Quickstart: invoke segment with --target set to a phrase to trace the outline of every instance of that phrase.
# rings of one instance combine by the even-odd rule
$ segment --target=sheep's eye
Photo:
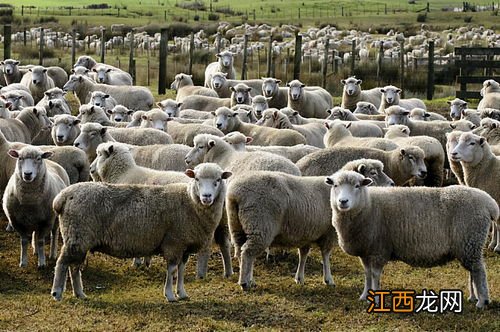
[[[69,127],[73,126],[71,125],[73,124],[68,124]]]
[[[194,181],[199,182],[199,179],[197,178],[194,179],[196,180]]]
[[[470,144],[471,146],[475,145],[475,142],[471,142]]]
[[[214,181],[214,186],[217,187],[218,183],[218,181],[216,181],[215,183]]]
[[[336,188],[339,186],[335,184],[333,187]]]
[[[217,182],[221,182],[221,181],[220,177],[218,180],[217,178]]]
[[[358,189],[360,188],[360,185],[356,184],[358,185],[355,185],[355,188]]]
[[[40,156],[36,158],[37,161],[41,161],[42,159]]]
[[[408,159],[413,161],[415,159],[411,156],[407,157],[410,158]]]
[[[377,172],[376,171],[372,171],[371,173],[370,171],[370,175],[375,176],[377,175]]]

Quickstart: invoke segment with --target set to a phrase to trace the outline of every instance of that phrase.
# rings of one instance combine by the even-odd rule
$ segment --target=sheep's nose
[[[392,180],[390,183],[391,188],[392,187],[396,186],[395,185],[395,184]]]
[[[100,108],[101,104],[96,102],[95,105],[95,106],[99,106]]]
[[[212,194],[208,193],[210,194],[203,194],[202,196],[205,198],[211,198],[212,196]]]
[[[427,175],[427,171],[420,171],[420,177],[425,178]]]
[[[122,119],[120,118],[115,118],[115,122],[121,122]]]
[[[217,128],[221,128],[222,127],[222,123],[218,123],[216,124]]]
[[[455,156],[459,153],[455,152],[452,152],[451,155],[453,156]]]
[[[345,206],[349,201],[348,199],[340,199],[338,200],[341,206]]]
[[[58,134],[57,139],[58,141],[62,141],[64,137],[65,136],[59,135]]]
[[[33,84],[37,84],[37,80],[33,80],[33,82],[32,80]]]
[[[184,160],[187,165],[189,165],[191,162],[191,160],[187,157],[185,157]]]
[[[75,142],[74,145],[75,147],[79,147],[80,145],[80,143],[79,142]]]

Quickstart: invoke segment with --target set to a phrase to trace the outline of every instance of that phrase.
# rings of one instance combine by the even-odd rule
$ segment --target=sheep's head
[[[413,176],[417,178],[422,179],[426,178],[427,174],[427,169],[424,161],[425,155],[423,150],[418,147],[410,146],[408,147],[402,148],[398,151],[397,151],[400,163],[399,167],[402,173]]]
[[[105,111],[110,117],[111,120],[117,122],[129,122],[131,119],[131,117],[134,112],[133,110],[130,110],[122,105],[116,105],[113,109]]]
[[[468,132],[463,132],[460,136],[458,143],[453,150],[451,154],[453,161],[459,161],[471,164],[471,166],[475,166],[482,161],[484,154],[484,150],[488,145],[485,138]]]
[[[98,145],[102,143],[105,139],[107,131],[107,128],[97,123],[86,123],[81,126],[81,131],[79,135],[74,142],[74,146],[84,151],[88,156],[92,156],[95,152]]]
[[[75,69],[78,66],[80,66],[90,69],[94,66],[96,62],[89,56],[80,56],[74,66]]]
[[[281,80],[276,79],[272,78],[262,78],[263,82],[262,87],[263,96],[271,98],[274,97],[277,93],[279,89],[279,83],[281,83]]]
[[[142,115],[142,119],[141,126],[143,128],[151,128],[156,129],[167,132],[167,122],[173,120],[164,112],[160,109],[152,109]]]
[[[466,109],[468,105],[466,101],[456,98],[454,100],[446,102],[450,105],[450,116],[453,120],[457,120],[461,118],[461,115],[462,111]]]
[[[378,160],[372,159],[359,159],[346,163],[342,169],[343,170],[350,171],[354,171],[372,180],[374,186],[396,186],[393,180],[388,176],[384,172],[384,167],[382,162]]]
[[[232,92],[232,99],[238,104],[250,104],[251,100],[251,96],[250,95],[251,88],[246,85],[246,84],[241,83],[234,86],[235,87],[231,86],[230,89]]]
[[[286,118],[286,115],[282,113],[278,110],[273,108],[271,108],[264,111],[261,118],[256,124],[259,125],[267,127],[280,128],[280,123],[282,118]]]
[[[0,62],[0,63],[3,67],[3,73],[8,76],[13,74],[18,70],[18,66],[20,63],[21,62],[11,59],[7,59],[5,60]]]
[[[408,125],[410,111],[403,108],[399,106],[395,105],[390,107],[385,110],[386,116],[386,124],[389,126],[397,124],[406,125]]]
[[[377,109],[376,106],[371,103],[367,102],[357,102],[356,107],[356,108],[354,111],[355,114],[365,114],[370,115],[379,114]]]
[[[325,179],[326,184],[332,187],[331,189],[330,198],[331,206],[334,211],[341,212],[347,212],[351,210],[356,210],[363,207],[361,206],[366,198],[367,192],[366,187],[374,183],[371,179],[353,171],[338,171]]]
[[[41,85],[46,81],[47,77],[47,69],[41,66],[34,66],[34,67],[27,69],[31,72],[32,78],[32,84],[37,85]]]
[[[108,68],[104,66],[98,66],[97,68],[93,68],[92,70],[95,74],[96,72],[96,81],[99,83],[105,83],[109,81],[109,73],[112,72],[113,69],[112,68]]]
[[[359,93],[361,90],[361,86],[362,80],[357,79],[354,77],[348,77],[350,78],[341,80],[341,84],[345,85],[344,86],[343,89],[345,93],[349,96],[352,96]]]
[[[180,108],[181,107],[183,103],[181,102],[176,102],[175,100],[171,99],[166,99],[157,103],[156,102],[157,107],[164,111],[168,116],[169,117],[177,117],[179,116]]]
[[[184,74],[185,73],[180,73],[175,76],[174,80],[171,84],[171,89],[176,90],[176,91],[181,87],[183,86],[183,82],[185,84],[191,84],[192,86],[192,75]]]
[[[11,157],[17,159],[16,166],[16,175],[24,181],[24,182],[29,183],[34,182],[38,175],[42,173],[44,169],[44,159],[50,158],[53,153],[51,152],[43,152],[40,148],[33,146],[27,146],[19,150],[11,149],[7,152]]]
[[[205,161],[205,159],[210,150],[216,147],[216,145],[224,145],[228,144],[219,137],[213,135],[207,134],[199,134],[194,137],[193,142],[193,148],[188,153],[185,157],[185,163],[189,166],[195,166],[200,164]]]
[[[458,144],[460,136],[464,133],[461,131],[453,131],[445,134],[447,139],[446,147],[448,158],[453,161],[459,162],[459,160],[457,160],[456,155],[453,155],[453,151],[456,147]]]
[[[224,180],[228,179],[232,174],[231,172],[223,171],[217,164],[211,163],[205,163],[197,166],[193,169],[189,169],[184,172],[189,177],[193,179],[190,185],[191,189],[192,199],[196,199],[195,198],[200,201],[202,205],[211,206],[216,201],[220,194],[224,194]]]
[[[392,86],[387,86],[381,89],[380,89],[387,104],[387,105],[391,105],[396,104],[399,99],[400,95],[400,94],[402,90],[396,87]]]
[[[302,83],[298,80],[294,80],[288,83],[287,84],[288,89],[289,87],[288,95],[290,99],[294,101],[298,101],[301,97],[303,93],[304,87],[305,89],[305,84]]]
[[[103,107],[106,105],[106,99],[110,98],[110,95],[100,91],[94,91],[91,93],[91,97],[89,103],[96,106]]]
[[[226,84],[227,80],[226,75],[227,77],[227,73],[217,72],[212,75],[210,83],[211,87],[216,90],[220,89]]]
[[[398,137],[409,137],[410,135],[410,130],[407,126],[403,125],[393,125],[389,127],[384,129],[385,133],[384,137],[390,139]]]
[[[229,51],[224,51],[217,54],[216,53],[216,58],[217,58],[220,65],[224,68],[228,69],[232,67],[233,66],[233,62],[234,56],[235,54]]]
[[[246,150],[245,146],[253,141],[253,137],[248,137],[241,133],[236,131],[237,132],[233,132],[229,133],[223,137],[223,140],[232,146],[235,150],[240,151],[244,151]]]
[[[221,107],[216,110],[216,111],[212,113],[215,117],[214,123],[216,124],[217,129],[218,129],[225,133],[232,131],[233,123],[237,117],[238,113],[226,107]]]
[[[54,124],[52,129],[53,133],[53,137],[56,145],[62,145],[67,142],[71,133],[75,127],[79,127],[80,121],[75,116],[64,114],[62,115],[57,115],[53,118]]]
[[[269,108],[268,103],[269,102],[271,98],[267,98],[263,96],[259,95],[252,97],[252,101],[251,104],[254,110],[255,115],[257,119],[260,119],[262,115],[262,112]]]
[[[63,87],[63,90],[66,91],[74,91],[82,84],[84,80],[84,76],[83,75],[79,75],[73,74],[72,76],[71,74],[68,80]]]
[[[338,107],[333,107],[333,108],[326,111],[329,114],[326,120],[337,120],[335,119],[342,120],[348,120],[350,111],[347,109],[342,108],[337,106]]]

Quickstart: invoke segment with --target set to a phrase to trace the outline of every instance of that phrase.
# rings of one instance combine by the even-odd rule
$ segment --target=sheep
[[[234,54],[229,51],[224,51],[216,54],[217,62],[213,62],[208,65],[205,70],[205,77],[204,86],[208,88],[210,85],[211,78],[214,73],[219,72],[226,73],[226,79],[236,79],[236,74],[233,66]]]
[[[80,124],[81,120],[74,116],[65,114],[63,115],[56,115],[53,119],[53,124],[51,132],[52,137],[54,144],[58,146],[73,145],[74,140],[77,138],[80,133]]]
[[[268,98],[268,108],[276,108],[280,109],[288,106],[288,88],[284,87],[279,87],[280,80],[272,78],[262,78],[263,81],[262,86],[262,93],[264,97]]]
[[[481,189],[493,197],[497,204],[500,204],[500,191],[498,185],[498,180],[500,173],[500,158],[496,157],[491,151],[490,147],[485,138],[471,133],[466,132],[461,135],[457,144],[451,153],[452,160],[460,162],[463,172],[465,184],[470,187]],[[489,247],[500,254],[500,221],[498,217],[492,221],[495,221],[493,237]]]
[[[158,170],[168,171],[185,171],[187,168],[184,158],[191,149],[189,146],[178,144],[170,144],[164,145],[156,144],[158,145],[135,146],[131,146],[130,149],[133,157],[137,165]]]
[[[235,175],[244,172],[252,170],[258,170],[279,171],[300,176],[300,171],[291,161],[283,157],[260,151],[252,152],[240,152],[235,150],[225,141],[220,137],[207,134],[199,134],[194,139],[194,146],[185,157],[185,161],[188,166],[195,166],[203,162],[215,162],[225,169],[231,170]]]
[[[88,76],[90,77],[89,72],[90,74],[90,69],[86,68],[82,66],[77,66],[71,69],[71,74],[81,75]]]
[[[265,97],[261,95],[257,95],[253,97],[252,96],[252,101],[251,103],[256,119],[260,119],[262,116],[262,112],[269,108],[269,104],[268,103],[270,100],[270,98]]]
[[[466,101],[456,98],[454,100],[448,101],[447,102],[450,106],[450,118],[453,120],[458,120],[462,117],[461,116],[463,110],[467,109],[468,104]]]
[[[464,180],[464,176],[462,167],[460,161],[455,161],[453,158],[452,153],[455,148],[458,144],[459,139],[463,131],[453,131],[446,134],[447,142],[446,149],[447,153],[447,157],[450,167],[450,169],[455,176],[457,180],[460,185],[466,185]]]
[[[452,186],[444,188],[367,188],[373,181],[355,172],[341,171],[327,177],[325,181],[331,188],[330,198],[332,213],[332,223],[337,231],[340,248],[347,254],[360,257],[365,270],[365,286],[359,300],[366,300],[369,290],[379,290],[382,271],[387,262],[391,260],[400,260],[414,267],[432,267],[457,259],[470,274],[470,300],[475,301],[478,295],[476,306],[482,309],[489,301],[485,267],[482,258],[482,250],[491,220],[496,220],[499,216],[499,208],[490,196],[482,191],[461,186]],[[410,205],[416,202],[425,209],[426,213]],[[394,200],[405,203],[403,209],[401,204],[394,204]]]
[[[490,146],[500,145],[500,121],[494,120],[490,118],[486,118],[481,120],[481,128],[484,128],[483,129],[480,134],[480,136],[486,137],[488,144],[489,142]]]
[[[331,109],[327,110],[328,116],[325,120],[340,120],[346,123],[351,123],[349,129],[354,136],[359,137],[383,137],[383,129],[385,129],[386,125],[384,121],[368,120],[361,120],[356,117],[350,110],[339,107],[334,107]]]
[[[80,268],[88,251],[95,250],[121,258],[148,256],[161,253],[167,263],[167,275],[164,292],[168,302],[189,298],[184,288],[184,277],[185,265],[191,253],[196,253],[209,247],[214,233],[222,218],[226,187],[224,180],[231,176],[231,172],[225,172],[215,164],[203,164],[192,170],[187,170],[186,174],[193,179],[188,184],[184,183],[161,186],[124,185],[93,183],[78,184],[64,190],[54,200],[53,207],[59,217],[62,238],[64,243],[57,261],[51,294],[55,300],[61,300],[67,273],[69,266],[74,294],[79,298],[85,298],[82,285]],[[82,211],[99,211],[92,218],[92,227],[82,227],[89,223],[87,214],[82,215]],[[177,269],[177,299],[172,289],[173,275]],[[122,203],[126,202],[127,208],[123,210]],[[149,212],[145,218],[144,212],[146,208]]]
[[[405,109],[410,110],[416,108],[420,108],[425,110],[427,109],[425,105],[421,100],[416,98],[404,99],[400,99],[400,94],[402,90],[394,86],[386,86],[380,90],[382,93],[381,102],[379,108],[379,113],[384,113],[387,108],[394,105],[397,105]]]
[[[480,127],[481,118],[480,116],[480,112],[476,110],[470,109],[466,109],[461,111],[461,120],[466,120],[471,122],[477,127],[475,128]]]
[[[409,116],[412,120],[419,121],[435,121],[437,120],[442,121],[446,121],[447,119],[443,116],[437,113],[433,112],[428,112],[425,110],[421,108],[413,108],[410,112]]]
[[[407,126],[401,125],[393,125],[388,128],[384,137],[392,141],[401,147],[416,146],[421,148],[424,152],[425,156],[424,160],[428,172],[426,177],[423,182],[425,186],[435,186],[440,187],[443,183],[443,177],[445,158],[445,153],[440,142],[435,138],[423,135],[424,136],[410,136],[410,130]]]
[[[242,122],[255,124],[258,121],[254,113],[254,108],[250,105],[238,104],[230,108],[237,113],[237,115]],[[213,121],[211,121],[210,125],[213,125]],[[213,117],[213,113],[211,113],[212,115]]]
[[[47,69],[47,75],[53,80],[55,87],[60,88],[62,88],[67,81],[68,80],[68,76],[65,70],[62,68],[58,66],[49,66],[51,67],[46,67]]]
[[[142,121],[140,127],[143,128],[152,128],[167,132],[167,122],[174,120],[171,118],[164,112],[160,109],[152,109],[142,115]]]
[[[231,107],[231,98],[219,98],[197,95],[193,95],[185,98],[181,106],[180,105],[180,110],[191,109],[206,112],[211,112],[215,111],[218,107]]]
[[[132,86],[133,82],[132,78],[130,74],[124,71],[107,67],[107,66],[98,65],[91,69],[94,74],[94,78],[97,83],[117,86],[121,86],[123,85],[128,86]]]
[[[180,107],[181,107],[183,103],[172,99],[166,99],[156,103],[156,106],[165,112],[168,116],[169,117],[179,117],[180,115]],[[205,113],[207,112],[203,112],[203,114]]]
[[[183,73],[178,73],[180,74],[175,75],[174,81],[172,83],[170,88],[176,91],[176,102],[182,102],[187,96],[194,95],[200,95],[212,97],[219,97],[218,93],[206,87],[194,86],[192,79],[192,75],[188,75]]]
[[[354,137],[349,130],[351,123],[345,124],[337,120],[329,123],[325,123],[325,127],[329,130],[324,135],[324,147],[343,146],[351,146],[376,148],[381,150],[388,151],[396,149],[398,145],[390,140],[382,138],[364,137]]]
[[[36,106],[46,107],[45,108],[49,114],[51,112],[49,104],[50,100],[54,101],[54,99],[58,99],[62,101],[65,105],[64,107],[63,105],[64,112],[68,112],[69,115],[71,112],[71,107],[67,100],[65,98],[66,92],[59,88],[60,87],[56,87],[45,91],[44,96],[41,101],[36,104]]]
[[[27,107],[22,110],[16,118],[12,119],[0,119],[0,130],[4,135],[8,141],[15,142],[31,143],[34,138],[43,130],[48,129],[51,125],[50,121],[47,116],[45,110],[37,107]]]
[[[324,148],[323,137],[327,131],[324,125],[317,123],[312,123],[301,125],[293,125],[287,116],[278,110],[274,109],[268,109],[262,114],[262,118],[256,123],[263,126],[280,129],[289,129],[294,130],[298,132],[303,135],[306,139],[307,144],[315,147]]]
[[[289,89],[288,92],[288,102],[287,107],[298,110],[301,115],[305,117],[326,118],[326,110],[333,106],[332,97],[326,90],[320,88],[313,90],[308,90],[304,89],[305,85],[298,80],[294,80],[286,84]]]
[[[20,83],[14,83],[7,86],[5,86],[0,89],[0,93],[3,93],[9,91],[18,90],[22,90],[31,94],[30,89],[24,85]]]
[[[142,120],[142,116],[147,112],[145,111],[137,111],[132,114],[132,118],[131,122],[128,123],[127,128],[129,128],[140,127]]]
[[[477,109],[479,110],[483,110],[488,108],[500,110],[500,84],[494,80],[490,79],[483,82],[483,87],[482,91],[483,93],[483,97],[479,103]]]
[[[356,109],[352,112],[356,115],[364,114],[365,115],[380,115],[379,111],[378,113],[378,108],[379,107],[374,104],[369,102],[360,101],[356,103]]]
[[[80,75],[71,75],[67,83],[64,85],[63,90],[68,91],[74,91],[81,104],[88,103],[91,92],[96,91],[101,91],[112,96],[118,103],[132,110],[148,110],[154,105],[154,99],[150,90],[144,87],[136,86],[115,86],[103,84],[97,84],[88,77]]]
[[[106,113],[110,116],[110,120],[114,122],[130,122],[132,119],[132,115],[134,111],[128,109],[122,105],[117,105],[111,109],[106,110]]]
[[[13,111],[17,110],[21,110],[25,107],[35,106],[33,98],[30,93],[23,90],[11,90],[1,94],[1,98],[11,103],[10,110]]]
[[[424,179],[427,175],[427,169],[424,162],[424,152],[420,147],[410,147],[400,148],[390,151],[383,151],[378,149],[354,147],[337,147],[324,149],[310,154],[304,157],[296,163],[303,176],[317,176],[330,174],[342,168],[347,162],[358,159],[364,158],[380,160],[384,165],[384,171],[398,186],[402,186],[410,180],[415,178],[420,179]]]
[[[342,100],[341,107],[354,111],[357,107],[357,102],[368,102],[372,104],[378,109],[381,101],[382,93],[379,88],[375,88],[368,90],[362,90],[361,87],[362,80],[358,79],[354,77],[349,77],[349,78],[341,80],[341,84],[344,86],[343,89]]]
[[[15,170],[8,183],[3,196],[3,209],[7,216],[10,224],[19,234],[21,238],[21,250],[20,267],[26,267],[28,262],[27,253],[27,246],[34,232],[34,239],[35,247],[38,258],[38,267],[42,268],[46,265],[44,249],[45,238],[50,234],[51,240],[51,245],[49,259],[55,259],[57,254],[58,228],[52,208],[52,202],[55,196],[63,189],[69,185],[69,179],[64,169],[57,164],[44,160],[50,157],[53,153],[41,151],[38,147],[28,146],[18,150],[12,149],[8,152],[11,157],[17,159]]]
[[[202,120],[213,119],[214,117],[212,113],[208,112],[202,112],[195,110],[190,110],[186,109],[179,112],[179,117],[174,119],[177,121],[180,121],[180,119],[189,120],[193,120],[191,121],[198,120]]]
[[[2,98],[0,98],[0,119],[9,119],[12,117],[11,112],[9,109],[12,104],[11,102],[6,100]]]
[[[29,89],[35,103],[38,103],[44,96],[44,92],[50,89],[55,87],[54,81],[47,74],[47,68],[40,66],[35,66],[28,69],[28,71],[23,77],[20,83]]]
[[[226,134],[234,131],[238,131],[247,136],[252,137],[253,141],[252,143],[256,145],[263,145],[267,146],[272,145],[287,146],[291,146],[299,144],[306,144],[306,139],[299,133],[289,129],[278,129],[259,126],[254,124],[244,123],[238,118],[237,113],[225,107],[221,107],[216,110],[215,115],[216,115],[215,124],[217,128]]]
[[[229,88],[232,92],[231,97],[231,107],[241,104],[248,105],[252,104],[251,103],[252,98],[250,94],[251,88],[246,85],[247,84],[240,83],[233,86]]]
[[[480,115],[482,119],[487,118],[491,118],[495,120],[500,121],[500,109],[496,109],[486,108],[487,109],[480,110]]]
[[[113,126],[113,122],[107,116],[105,111],[101,107],[90,104],[85,104],[80,106],[79,111],[78,117],[81,121],[82,124],[89,123],[98,123],[104,126]]]
[[[91,70],[97,66],[100,65],[100,66],[104,66],[108,68],[118,69],[120,69],[115,67],[108,64],[99,63],[95,61],[92,57],[84,55],[79,57],[73,67],[74,68],[81,66],[90,70]]]
[[[91,94],[90,98],[89,103],[93,105],[98,106],[106,110],[110,110],[114,108],[118,104],[116,100],[111,96],[101,91],[93,91]]]
[[[6,85],[12,84],[13,83],[20,83],[24,73],[20,70],[19,66],[20,62],[12,59],[7,59],[5,60],[0,62],[0,63],[3,67],[2,66],[3,75]]]
[[[250,93],[253,96],[261,95],[262,91],[262,86],[263,80],[261,79],[242,80],[228,79],[226,73],[217,72],[212,75],[209,85],[210,88],[215,91],[220,98],[231,98],[231,90],[230,88],[235,86],[238,84],[244,84],[251,88]]]
[[[222,138],[233,147],[236,151],[247,151],[251,152],[258,151],[268,152],[282,156],[290,160],[295,163],[296,162],[303,157],[309,154],[321,149],[313,146],[300,144],[293,146],[266,146],[246,145],[253,141],[252,137],[247,137],[239,132],[230,132]]]

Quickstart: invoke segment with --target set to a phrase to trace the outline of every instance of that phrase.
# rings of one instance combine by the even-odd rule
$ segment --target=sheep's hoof
[[[241,287],[243,291],[248,291],[252,289],[250,288],[255,288],[256,286],[257,285],[253,282],[251,281],[247,283],[244,283],[240,284]]]
[[[22,268],[26,268],[27,266],[27,262],[20,262],[19,267]]]
[[[497,243],[491,243],[488,245],[488,249],[494,251],[496,244]]]
[[[486,300],[482,301],[478,301],[476,305],[476,308],[479,309],[485,309],[489,304],[489,300]]]
[[[472,303],[476,303],[478,300],[475,296],[471,296],[468,298],[468,302]]]
[[[333,280],[331,279],[327,279],[329,280],[324,280],[325,285],[334,287],[336,286]]]
[[[189,300],[189,297],[187,293],[182,293],[184,294],[178,294],[177,299],[180,300]]]
[[[300,278],[295,278],[295,280],[296,284],[300,285],[304,285],[305,281],[304,283],[304,279]]]
[[[168,302],[177,302],[178,300],[175,296],[173,297],[169,297],[167,296],[166,298]]]
[[[53,291],[51,295],[52,295],[53,299],[57,301],[61,301],[62,297],[62,292]]]
[[[81,292],[82,293],[75,293],[74,296],[81,300],[85,300],[87,297],[85,293]]]
[[[498,254],[500,254],[500,245],[497,245],[494,249],[493,251]]]
[[[8,232],[14,232],[14,230],[13,226],[9,223],[6,228],[5,230]]]

